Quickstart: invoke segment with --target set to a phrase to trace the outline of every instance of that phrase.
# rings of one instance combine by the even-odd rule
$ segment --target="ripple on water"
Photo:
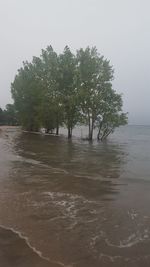
[[[24,236],[21,232],[17,231],[12,228],[8,228],[4,226],[0,225],[0,259],[1,266],[6,267],[34,267],[32,266],[41,267],[61,267],[59,266],[67,267],[71,267],[71,265],[66,266],[64,263],[57,261],[50,260],[49,258],[43,256],[41,252],[31,245],[28,238]]]

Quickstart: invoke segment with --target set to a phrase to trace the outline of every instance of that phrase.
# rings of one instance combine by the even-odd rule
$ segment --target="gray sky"
[[[66,44],[70,46],[74,51],[81,47],[92,46],[96,46],[101,54],[110,60],[115,70],[115,74],[114,89],[123,93],[124,106],[124,110],[129,112],[129,123],[140,124],[150,124],[150,42],[150,0],[0,0],[0,75],[0,106],[3,107],[9,102],[11,102],[10,85],[13,80],[18,68],[20,68],[23,60],[31,60],[33,55],[39,56],[41,49],[51,44],[56,51],[61,52]]]

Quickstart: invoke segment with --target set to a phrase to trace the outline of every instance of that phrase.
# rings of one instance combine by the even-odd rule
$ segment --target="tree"
[[[56,133],[58,136],[59,132],[59,126],[62,125],[63,117],[63,112],[59,89],[59,77],[60,73],[59,66],[59,61],[57,53],[53,50],[52,46],[48,46],[46,50],[42,50],[41,61],[42,61],[42,65],[43,73],[42,71],[43,91],[42,112],[42,119],[43,125],[47,130],[47,132],[54,130],[56,127]]]
[[[59,83],[59,89],[61,101],[64,111],[64,122],[67,127],[68,131],[68,138],[72,138],[72,131],[75,126],[79,120],[79,115],[80,115],[79,111],[78,102],[78,93],[76,85],[76,61],[75,57],[71,52],[68,46],[66,46],[63,53],[59,57],[60,74]]]
[[[18,73],[16,76],[14,81],[11,85],[11,90],[15,105],[17,112],[18,110],[19,120],[22,125],[26,130],[33,131],[37,131],[41,126],[40,114],[41,100],[42,95],[39,81],[36,76],[34,71],[33,64],[27,62],[23,62],[23,67],[19,69]]]
[[[114,132],[114,129],[122,125],[126,125],[127,123],[127,114],[125,113],[115,113],[117,114],[113,113],[115,114],[107,114],[106,118],[105,116],[101,124],[100,125],[97,137],[97,139],[102,141],[103,140],[107,138],[110,134]]]
[[[99,114],[97,118],[96,125],[96,126],[98,129],[97,139],[100,140],[106,139],[111,133],[113,133],[115,128],[120,126],[123,125],[127,124],[127,113],[123,113],[122,110],[123,101],[122,103],[122,97],[119,93],[118,95],[110,86],[110,88],[104,91],[104,94],[103,101],[101,104]]]
[[[95,47],[91,48],[81,49],[77,51],[76,55],[73,54],[68,46],[66,46],[62,54],[58,54],[53,50],[52,46],[48,46],[44,51],[43,49],[40,57],[33,57],[32,63],[24,62],[22,68],[20,68],[11,86],[12,96],[13,96],[15,108],[18,113],[19,119],[23,127],[30,131],[38,131],[39,127],[44,127],[47,133],[53,132],[55,128],[58,135],[60,126],[65,125],[68,130],[68,138],[71,138],[73,129],[78,123],[88,125],[89,131],[88,138],[92,141],[94,128],[98,128],[98,133],[97,138],[102,140],[108,136],[114,129],[120,125],[127,123],[127,114],[122,112],[122,96],[118,94],[113,90],[112,85],[113,75],[114,71],[109,61],[99,54]]]
[[[0,125],[3,125],[4,121],[4,116],[3,111],[0,107]]]
[[[18,125],[18,115],[16,110],[14,104],[7,104],[5,110],[3,112],[3,120],[5,125],[9,125],[14,126]]]
[[[92,140],[93,136],[93,132],[95,125],[97,119],[101,111],[101,106],[103,102],[103,98],[105,97],[104,93],[107,89],[107,88],[111,87],[111,81],[113,77],[113,70],[108,61],[103,58],[103,56],[100,56],[95,47],[91,48],[91,50],[88,46],[85,50],[81,49],[77,51],[78,76],[78,83],[80,94],[80,101],[81,111],[86,123],[88,124],[89,130],[89,140]]]
[[[7,104],[5,109],[3,111],[0,107],[0,125],[7,125],[14,126],[18,125],[18,115],[16,110],[14,104]]]

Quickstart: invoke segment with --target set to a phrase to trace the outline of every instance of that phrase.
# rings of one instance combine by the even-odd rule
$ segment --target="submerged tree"
[[[96,125],[95,125],[98,117],[101,113],[101,109],[105,96],[105,92],[108,87],[112,87],[110,82],[113,77],[113,72],[112,68],[109,64],[109,61],[105,60],[102,56],[100,56],[95,47],[91,49],[88,46],[85,50],[81,49],[77,51],[78,73],[79,77],[79,81],[78,85],[80,89],[80,104],[82,113],[88,125],[89,131],[89,135],[88,137],[91,141],[93,137],[93,131]]]
[[[72,130],[78,123],[88,125],[89,131],[88,139],[92,141],[94,128],[98,128],[98,133],[97,138],[102,140],[108,136],[115,128],[127,123],[127,114],[122,112],[122,97],[113,90],[112,85],[113,74],[114,72],[112,67],[107,59],[100,55],[95,47],[91,48],[81,49],[74,55],[68,46],[66,46],[62,54],[57,54],[50,45],[43,51],[40,57],[33,57],[32,63],[24,62],[22,68],[18,71],[11,88],[12,94],[14,101],[15,107],[18,112],[21,124],[28,130],[33,131],[37,131],[40,127],[44,127],[47,132],[52,132],[55,128],[58,135],[60,126],[65,125],[68,130],[68,138],[72,138]]]
[[[107,138],[110,134],[114,132],[115,128],[116,128],[122,125],[126,125],[127,123],[127,114],[125,113],[109,113],[102,118],[104,119],[100,121],[98,133],[97,138],[99,140],[103,140]]]
[[[14,126],[18,125],[18,114],[15,108],[14,104],[7,104],[4,110],[3,111],[0,107],[0,125],[7,125]]]
[[[63,53],[59,57],[60,74],[59,83],[59,89],[61,101],[64,111],[64,123],[66,126],[68,130],[68,138],[72,138],[72,131],[75,126],[79,120],[79,115],[78,96],[78,92],[76,86],[76,61],[75,57],[71,52],[68,46],[66,46]]]
[[[61,105],[60,100],[61,102],[59,91],[59,83],[58,85],[59,79],[59,71],[58,56],[51,46],[48,46],[46,50],[42,50],[41,60],[42,64],[43,71],[41,77],[43,94],[41,106],[42,108],[42,126],[46,128],[47,134],[49,131],[53,131],[56,127],[56,133],[58,136],[59,132],[59,126],[62,125],[62,112]]]
[[[2,108],[0,108],[0,125],[3,125],[4,121],[4,116]]]
[[[122,97],[119,93],[118,95],[111,87],[109,89],[107,88],[104,93],[103,102],[102,100],[100,111],[96,121],[96,126],[98,129],[97,139],[100,140],[106,139],[110,134],[114,132],[114,129],[122,125],[128,124],[127,123],[127,113],[123,113],[122,110],[123,101],[122,103]]]
[[[7,104],[5,110],[3,112],[3,116],[4,124],[7,125],[15,126],[18,125],[18,114],[15,108],[14,104]]]
[[[40,128],[41,124],[40,115],[41,93],[41,90],[40,85],[35,75],[33,66],[31,63],[25,62],[24,61],[23,66],[20,70],[19,70],[17,75],[16,76],[14,81],[11,86],[11,90],[13,98],[14,98],[16,110],[18,111],[19,116],[19,120],[23,127],[28,130],[31,131],[36,131]]]

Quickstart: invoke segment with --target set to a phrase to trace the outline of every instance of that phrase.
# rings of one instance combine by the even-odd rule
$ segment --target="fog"
[[[150,124],[150,107],[149,103],[150,95],[150,73],[150,55],[149,51],[150,43],[150,37],[149,33],[150,23],[150,15],[149,17],[150,3],[148,0],[126,0],[122,1],[118,0],[54,0],[28,0],[24,1],[16,0],[0,0],[0,35],[1,39],[0,60],[0,106],[4,108],[7,103],[12,102],[10,90],[10,85],[13,80],[18,68],[20,68],[23,60],[31,60],[34,55],[39,57],[41,49],[51,44],[57,52],[61,52],[66,44],[74,51],[81,47],[92,46],[96,46],[100,53],[109,59],[115,70],[115,78],[113,82],[114,89],[123,94],[124,106],[124,111],[129,111],[129,124]]]

